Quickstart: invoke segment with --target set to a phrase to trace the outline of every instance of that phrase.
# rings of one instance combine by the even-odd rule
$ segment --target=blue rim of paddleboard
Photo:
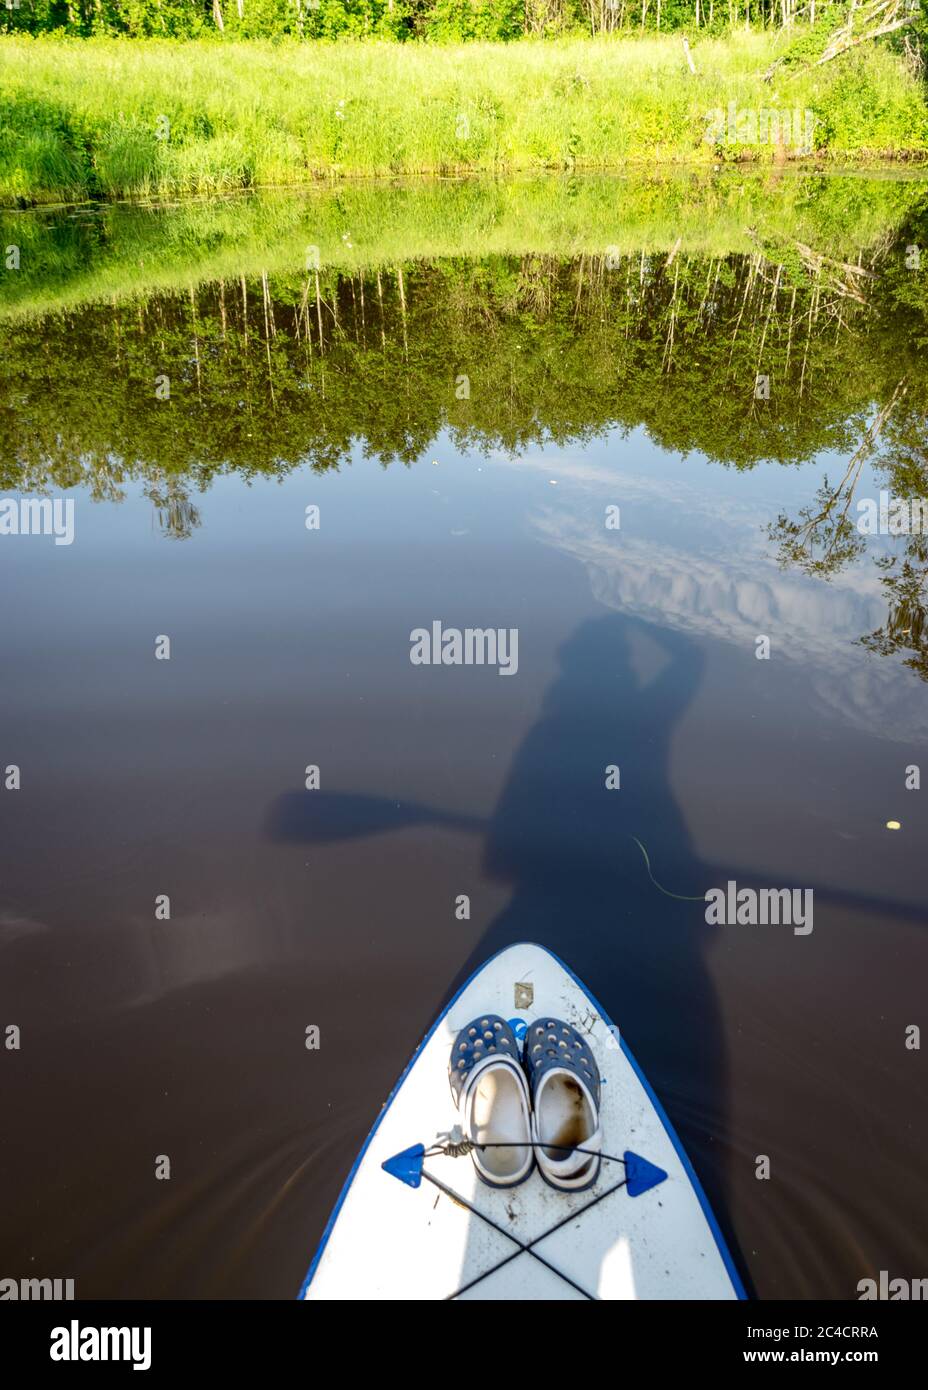
[[[382,1121],[420,1055],[443,1020],[464,992],[489,964],[508,951],[523,946],[543,951],[561,967],[588,999],[606,1026],[615,1029],[608,1015],[587,987],[563,960],[548,948],[533,942],[516,942],[497,951],[485,961],[467,978],[434,1021],[416,1049],[390,1093],[356,1157],[329,1218],[311,1264],[299,1292],[298,1301],[302,1301],[319,1265],[331,1234],[354,1179]],[[739,1300],[749,1300],[716,1218],[690,1160],[664,1108],[626,1043],[620,1029],[616,1029],[622,1051],[649,1099],[673,1146],[695,1193],[735,1292]]]

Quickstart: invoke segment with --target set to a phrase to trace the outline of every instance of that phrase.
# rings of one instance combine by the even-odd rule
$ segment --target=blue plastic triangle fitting
[[[668,1176],[665,1171],[639,1155],[626,1150],[623,1156],[625,1165],[627,1191],[630,1197],[636,1197],[640,1195],[663,1182]]]
[[[423,1143],[419,1143],[389,1158],[382,1163],[382,1169],[399,1180],[413,1188],[417,1188],[421,1185],[423,1163],[425,1151]]]

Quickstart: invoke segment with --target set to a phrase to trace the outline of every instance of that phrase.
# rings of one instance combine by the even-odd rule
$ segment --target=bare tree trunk
[[[201,369],[198,332],[194,288],[190,284],[189,291],[195,355],[195,361],[198,397],[202,400],[201,391]]]
[[[817,67],[864,43],[909,25],[913,22],[914,14],[906,14],[898,18],[898,4],[892,7],[889,18],[886,22],[868,33],[863,33],[854,38],[850,38],[850,25],[833,40],[824,54],[813,66]],[[885,9],[885,5],[879,5],[871,17]]]
[[[271,328],[269,313],[270,298],[267,273],[263,270],[261,276],[265,334],[264,338],[265,344],[269,392],[272,405],[276,411],[276,396],[274,386],[272,357],[270,350]]]
[[[224,22],[220,2],[220,0],[213,0],[212,11],[213,18],[220,32],[224,32]]]
[[[404,357],[408,359],[407,318],[405,289],[402,268],[397,266],[396,276],[400,299],[403,335],[404,351]]]

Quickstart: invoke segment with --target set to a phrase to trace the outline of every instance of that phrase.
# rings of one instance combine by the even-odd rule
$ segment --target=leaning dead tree
[[[907,382],[904,376],[897,384],[890,400],[882,408],[867,430],[849,462],[844,476],[836,486],[830,486],[826,477],[818,492],[815,504],[801,509],[797,521],[784,514],[766,528],[768,537],[779,544],[778,562],[782,569],[793,563],[805,573],[827,578],[836,573],[849,561],[861,553],[864,544],[849,512],[864,464],[871,455],[886,423],[907,392]]]
[[[851,0],[845,22],[833,33],[820,57],[811,63],[795,69],[796,73],[823,65],[862,44],[912,25],[922,11],[917,0],[866,0]],[[784,60],[781,56],[764,72],[764,81],[769,82]]]
[[[839,56],[850,49],[912,24],[920,12],[918,6],[913,6],[909,0],[869,0],[869,3],[857,4],[856,0],[851,6],[846,24],[835,33],[822,55],[813,66],[819,66]]]

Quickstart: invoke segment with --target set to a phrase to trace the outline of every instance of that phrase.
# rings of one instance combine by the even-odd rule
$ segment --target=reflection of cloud
[[[290,948],[290,942],[266,920],[256,920],[245,904],[229,902],[213,912],[199,912],[155,924],[138,919],[122,931],[123,950],[131,952],[133,967],[131,991],[120,1001],[128,1006],[143,1006],[179,990],[231,976],[247,975],[271,953],[284,956]]]
[[[873,566],[854,566],[825,582],[777,567],[763,529],[775,513],[751,498],[750,478],[738,479],[749,495],[738,500],[666,478],[651,480],[584,463],[577,468],[546,459],[541,466],[558,473],[567,485],[557,503],[536,509],[531,523],[542,538],[586,566],[594,596],[604,605],[699,636],[723,640],[753,651],[755,638],[762,632],[771,638],[773,655],[805,666],[816,699],[852,724],[893,739],[905,740],[928,735],[928,713],[913,707],[911,675],[899,666],[866,654],[855,642],[883,622],[886,607]],[[622,531],[605,530],[605,504],[622,503]]]
[[[812,585],[800,577],[783,573],[757,550],[720,547],[717,555],[682,550],[650,540],[619,538],[616,533],[586,534],[575,519],[551,513],[535,517],[535,526],[547,540],[581,560],[587,566],[595,597],[605,604],[706,635],[742,643],[764,632],[771,636],[791,659],[801,659],[838,648],[878,622],[881,609],[878,593],[836,583]]]
[[[0,917],[0,946],[6,946],[21,938],[33,936],[48,930],[47,924],[11,913],[2,913]]]

